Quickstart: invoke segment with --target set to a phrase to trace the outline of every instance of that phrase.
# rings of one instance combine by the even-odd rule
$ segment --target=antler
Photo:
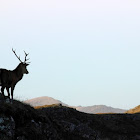
[[[13,49],[12,47],[12,50],[17,58],[18,58],[21,63],[22,61],[20,60],[20,56],[18,57],[16,53]]]
[[[30,53],[27,54],[24,50],[25,56],[25,58],[24,62],[25,64],[27,60],[28,62],[29,58],[28,60],[27,57],[29,54]]]

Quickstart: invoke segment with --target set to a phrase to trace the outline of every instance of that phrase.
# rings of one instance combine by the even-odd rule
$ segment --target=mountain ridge
[[[109,107],[111,106],[101,105],[95,105],[91,106],[83,107],[83,106],[75,108],[77,109],[77,110],[82,112],[95,114],[100,113],[122,113],[126,112],[126,110],[117,108]]]
[[[46,105],[57,104],[61,104],[65,106],[67,106],[67,104],[63,103],[59,100],[57,100],[51,97],[45,96],[40,96],[42,97],[31,98],[33,99],[25,100],[24,102],[31,105],[32,106],[41,106]]]
[[[24,101],[25,103],[29,104],[34,107],[38,106],[42,106],[56,104],[61,104],[61,105],[70,107],[74,108],[79,111],[81,112],[94,114],[101,113],[125,113],[127,110],[117,108],[109,107],[111,106],[101,105],[85,106],[70,106],[64,103],[59,100],[57,100],[51,97],[45,96],[41,96],[43,97],[39,97],[31,99]]]

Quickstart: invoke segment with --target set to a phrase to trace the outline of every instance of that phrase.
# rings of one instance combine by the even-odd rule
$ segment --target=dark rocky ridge
[[[140,140],[140,114],[88,114],[80,112],[72,108],[65,107],[60,105],[59,106],[55,106],[37,109],[30,106],[22,103],[18,101],[14,101],[13,104],[1,102],[0,105],[0,140]]]

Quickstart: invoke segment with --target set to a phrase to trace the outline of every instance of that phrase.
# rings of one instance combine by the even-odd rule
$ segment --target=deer
[[[13,101],[13,95],[14,89],[17,83],[22,79],[24,74],[28,74],[29,73],[27,69],[27,67],[29,64],[29,62],[26,62],[30,59],[27,59],[28,54],[24,51],[25,55],[25,59],[23,63],[20,58],[20,56],[19,58],[14,49],[12,47],[12,50],[13,52],[20,62],[19,64],[14,70],[0,69],[0,79],[1,93],[3,96],[4,97],[5,97],[4,94],[5,87],[6,88],[8,95],[9,100],[10,98],[10,94],[9,90],[11,87],[11,101]]]

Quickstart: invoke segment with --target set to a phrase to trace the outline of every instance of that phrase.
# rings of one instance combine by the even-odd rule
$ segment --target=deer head
[[[25,59],[23,63],[23,61],[21,61],[20,56],[17,56],[16,52],[12,49],[13,52],[20,62],[19,67],[23,74],[28,74],[29,73],[26,67],[29,65],[29,62],[26,62],[30,59],[27,59],[27,56],[30,54],[27,54],[24,50],[25,55]]]

